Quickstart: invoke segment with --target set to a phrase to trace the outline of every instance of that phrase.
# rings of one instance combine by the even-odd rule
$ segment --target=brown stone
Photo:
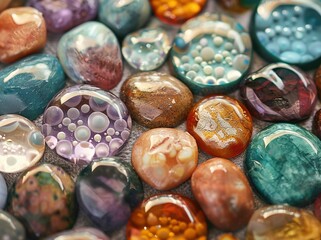
[[[0,12],[4,10],[5,8],[6,10],[6,8],[9,4],[11,1],[12,0],[1,0],[0,3]]]

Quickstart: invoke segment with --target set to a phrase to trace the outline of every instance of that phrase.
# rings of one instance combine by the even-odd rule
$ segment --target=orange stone
[[[18,8],[11,8],[4,11],[0,15],[0,62],[6,63],[10,63],[22,58],[28,55],[39,51],[45,47],[46,41],[46,27],[44,18],[42,17],[42,13],[35,9],[30,7],[22,7]]]

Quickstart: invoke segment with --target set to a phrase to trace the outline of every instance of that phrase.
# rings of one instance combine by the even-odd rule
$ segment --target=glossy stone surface
[[[296,65],[305,69],[311,69],[316,67],[320,64],[321,56],[321,43],[320,39],[321,33],[321,2],[317,0],[299,1],[294,0],[284,1],[278,1],[262,0],[253,14],[251,26],[251,35],[257,51],[267,60],[273,62],[283,62]]]
[[[24,229],[21,223],[14,217],[8,213],[4,211],[0,210],[0,239],[3,240],[25,240],[26,238],[26,234]]]
[[[22,7],[18,8],[11,8],[4,11],[0,14],[0,62],[7,63],[11,63],[15,61],[31,54],[39,51],[45,47],[47,34],[46,29],[46,25],[41,13],[37,10],[33,8],[29,7]]]
[[[127,34],[139,29],[146,24],[150,17],[151,11],[150,5],[148,0],[124,0],[126,1],[118,0],[101,0],[100,3],[98,16],[100,21],[110,28],[118,37],[122,38],[126,36]]]
[[[230,11],[239,13],[247,10],[256,6],[260,1],[261,0],[218,0],[218,3],[227,10]]]
[[[65,78],[63,70],[57,58],[51,55],[43,54],[39,54],[28,57],[5,68],[0,71],[0,115],[12,113],[21,115],[33,120],[37,118],[41,114],[42,114],[46,106],[49,102],[56,94],[60,90],[65,86]]]
[[[305,206],[311,203],[321,192],[320,186],[321,182],[320,173],[321,175],[321,143],[319,139],[304,128],[290,124],[282,123],[272,125],[261,131],[253,138],[251,143],[247,150],[245,161],[245,169],[250,181],[264,201],[274,204],[288,204],[294,206]]]
[[[247,77],[241,84],[240,95],[245,102],[252,115],[257,118],[264,121],[286,121],[284,122],[299,121],[308,118],[314,110],[317,98],[317,93],[315,84],[309,75],[305,74],[303,71],[284,63],[279,63],[275,64],[270,64]]]
[[[0,3],[0,12],[7,8],[8,5],[10,4],[11,0],[2,0]]]
[[[128,108],[134,120],[140,124],[148,128],[165,127],[175,127],[181,123],[186,119],[187,115],[193,104],[193,96],[190,90],[181,82],[175,78],[165,73],[152,72],[150,73],[140,73],[130,76],[124,83],[121,89],[120,96]]]
[[[321,138],[321,109],[319,109],[315,114],[313,119],[312,126],[312,130],[313,134],[315,134],[320,140]]]
[[[233,235],[229,233],[223,233],[225,234],[220,234],[217,238],[216,240],[240,240],[237,238]]]
[[[129,138],[132,122],[127,109],[123,102],[117,97],[111,93],[89,85],[76,85],[64,89],[51,101],[44,113],[42,131],[46,138],[45,139],[48,147],[55,150],[57,154],[76,164],[88,164],[92,159],[111,156],[118,154]]]
[[[45,20],[48,31],[55,32],[63,32],[83,23],[96,17],[98,9],[98,0],[57,0],[53,1],[47,0],[29,0],[28,4],[43,13],[43,16]]]
[[[44,153],[45,149],[45,144],[44,137],[38,128],[34,124],[34,123],[23,117],[18,115],[2,115],[0,118],[0,172],[10,173],[19,172],[31,167],[37,163],[42,157]]]
[[[321,99],[321,65],[316,69],[314,77],[314,81],[316,85],[319,99]]]
[[[77,213],[74,192],[74,183],[70,176],[61,168],[50,164],[43,164],[29,170],[19,177],[11,190],[8,201],[9,205],[8,210],[24,224],[30,236],[40,238],[71,228],[75,222]]]
[[[316,217],[317,218],[321,221],[321,193],[317,198],[315,202],[314,203],[314,214]]]
[[[170,239],[170,237],[174,239],[191,240],[207,240],[207,224],[203,213],[194,202],[187,198],[176,194],[159,194],[151,197],[143,201],[143,202],[139,207],[135,209],[127,225],[126,231],[127,239],[130,240],[139,240],[144,239],[148,240],[157,239]]]
[[[164,63],[168,53],[171,47],[171,43],[168,35],[163,29],[159,28],[146,28],[128,35],[127,35],[123,42],[122,51],[124,57],[130,66],[141,71],[149,71],[154,70],[160,67]]]
[[[85,228],[80,228],[62,232],[50,237],[43,239],[46,240],[109,240],[109,237],[104,234],[104,233],[97,229],[89,227],[83,227]]]
[[[170,1],[166,0],[150,0],[150,3],[152,7],[154,13],[156,17],[157,17],[162,21],[169,24],[181,24],[199,14],[205,6],[207,1],[208,0],[174,0]]]
[[[134,145],[132,151],[132,164],[139,176],[147,183],[157,190],[168,190],[178,186],[188,179],[190,178],[198,163],[198,148],[195,139],[189,134],[181,130],[168,128],[156,128],[143,133],[139,136]]]
[[[206,13],[206,14],[190,20],[181,26],[181,28],[174,40],[173,47],[170,54],[170,61],[173,67],[175,73],[196,95],[207,95],[213,93],[221,93],[230,92],[236,89],[240,81],[247,73],[250,66],[252,55],[252,45],[250,37],[243,27],[232,18],[221,14],[212,14]]]
[[[276,206],[270,206],[261,208],[255,211],[249,223],[247,230],[246,236],[246,240],[312,240],[316,240],[320,239],[321,233],[321,225],[319,221],[311,214],[308,211],[284,205],[278,205]]]
[[[191,182],[193,194],[203,210],[208,219],[213,223],[216,228],[226,231],[234,231],[246,226],[254,211],[254,200],[252,191],[246,177],[238,166],[233,163],[229,160],[221,158],[214,158],[209,160],[208,160],[197,167],[192,176]]]
[[[7,199],[7,186],[5,180],[1,174],[0,175],[0,209],[3,209],[6,203]]]
[[[114,88],[119,82],[121,80],[123,68],[120,50],[118,42],[113,32],[101,23],[95,22],[86,22],[64,34],[59,42],[57,53],[61,63],[67,75],[76,83],[88,83],[106,90]]]
[[[196,140],[199,147],[205,152],[213,156],[225,158],[231,158],[240,154],[245,150],[249,143],[251,138],[253,126],[251,115],[244,105],[237,100],[226,96],[213,95],[202,99],[193,107],[188,116],[186,126],[187,124],[187,130]]]

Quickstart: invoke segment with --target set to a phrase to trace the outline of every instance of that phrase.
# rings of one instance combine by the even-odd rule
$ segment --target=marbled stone
[[[189,134],[181,130],[168,128],[156,128],[143,133],[139,136],[134,145],[132,151],[132,159],[131,161],[134,168],[138,174],[143,180],[154,188],[160,190],[168,190],[178,186],[188,179],[190,178],[198,163],[198,148],[195,139]]]
[[[160,28],[146,28],[128,35],[127,35],[123,42],[122,49],[123,56],[130,66],[141,71],[149,71],[154,70],[160,67],[164,63],[168,53],[171,47],[171,43],[168,35],[165,31]]]
[[[321,193],[317,198],[315,202],[314,203],[314,214],[316,217],[317,218],[321,221]]]
[[[0,172],[10,173],[19,172],[31,167],[37,163],[42,157],[44,153],[45,149],[45,144],[44,137],[37,127],[34,124],[34,123],[23,117],[18,115],[9,115],[0,115]]]
[[[45,240],[109,240],[109,237],[104,234],[104,233],[97,229],[89,227],[82,227],[84,228],[79,228],[67,231],[62,232],[44,239]]]
[[[19,177],[11,190],[8,201],[9,206],[8,210],[24,224],[30,237],[42,238],[61,231],[69,229],[74,225],[77,213],[74,192],[74,183],[70,176],[61,168],[50,164],[43,164],[29,170]]]
[[[137,208],[134,211],[127,225],[126,231],[127,239],[130,240],[139,240],[144,239],[148,240],[159,239],[165,240],[166,239],[199,240],[207,240],[207,224],[203,213],[194,202],[187,198],[176,194],[159,194],[161,195],[156,195],[144,200],[142,204]]]
[[[114,88],[119,82],[121,80],[123,68],[120,50],[118,42],[113,32],[101,23],[95,22],[88,22],[82,24],[66,33],[62,37],[59,42],[57,53],[63,67],[67,75],[76,83],[88,83],[106,90]]]
[[[261,0],[218,0],[218,3],[226,9],[226,10],[234,12],[240,13],[256,6],[260,1]]]
[[[255,211],[251,219],[247,228],[246,240],[314,240],[319,240],[321,236],[321,225],[319,221],[311,214],[308,211],[284,205],[277,205],[273,206],[263,207]]]
[[[115,0],[101,0],[99,10],[99,20],[111,29],[118,37],[122,38],[126,36],[127,34],[137,30],[147,23],[150,17],[151,11],[150,5],[148,0],[133,0],[129,1]]]
[[[49,102],[56,94],[60,90],[65,86],[65,78],[63,70],[57,58],[51,55],[43,54],[39,54],[28,57],[5,68],[0,71],[0,115],[12,113],[21,115],[33,120],[37,118],[42,113]]]
[[[253,138],[251,143],[247,150],[245,161],[245,169],[250,181],[264,201],[274,204],[288,204],[294,206],[305,206],[313,202],[321,191],[320,185],[321,181],[320,174],[321,176],[321,143],[319,139],[304,128],[291,124],[281,123],[272,125],[261,131]]]
[[[117,97],[111,93],[89,85],[76,85],[64,89],[50,102],[44,114],[43,119],[42,131],[46,138],[45,139],[48,147],[55,150],[57,154],[72,162],[79,164],[88,164],[92,159],[117,155],[128,140],[131,130],[132,122],[127,109],[123,102]]]
[[[31,54],[39,51],[45,47],[47,35],[46,29],[46,25],[41,13],[37,10],[33,8],[29,7],[22,7],[18,8],[11,8],[4,11],[0,15],[0,62],[7,63],[11,63],[15,61]]]
[[[42,12],[44,18],[46,22],[47,30],[53,32],[63,32],[68,30],[87,21],[95,18],[97,14],[98,8],[98,0],[57,0],[53,1],[49,0],[29,0],[28,4],[33,7]]]
[[[240,93],[252,115],[257,118],[264,121],[283,121],[287,122],[298,121],[308,118],[314,110],[317,98],[317,93],[315,84],[309,75],[296,68],[284,63],[277,63],[275,64],[270,64],[247,77],[241,84]]]
[[[196,140],[199,147],[205,152],[213,156],[225,158],[231,158],[240,154],[245,150],[249,143],[252,135],[253,124],[251,116],[249,112],[242,103],[237,100],[226,96],[214,95],[205,98],[201,100],[193,107],[188,116],[186,126],[187,124],[187,130]]]
[[[175,78],[165,73],[152,72],[150,73],[140,73],[130,76],[124,83],[121,89],[120,96],[128,108],[134,120],[140,124],[148,128],[165,127],[175,127],[181,123],[186,119],[187,115],[193,104],[193,96],[190,90],[181,82]]]
[[[5,207],[7,199],[7,186],[5,180],[1,174],[0,175],[0,209],[3,209]]]
[[[1,0],[0,5],[0,12],[7,8],[11,1],[12,0]]]
[[[223,93],[230,92],[236,89],[240,81],[247,73],[251,64],[252,52],[252,43],[249,35],[240,24],[230,17],[219,14],[212,14],[206,13],[206,14],[190,20],[181,26],[179,33],[175,36],[173,47],[170,53],[170,60],[174,71],[178,78],[188,85],[193,92],[198,95],[207,95],[213,93]]]
[[[3,240],[24,240],[26,239],[26,235],[25,230],[21,223],[14,217],[8,213],[4,211],[0,210],[0,239]]]
[[[121,158],[102,158],[93,162],[81,172],[77,179],[76,187],[77,199],[80,207],[88,218],[92,220],[92,222],[105,232],[112,232],[126,225],[133,209],[143,200],[144,196],[142,183],[131,166]]]

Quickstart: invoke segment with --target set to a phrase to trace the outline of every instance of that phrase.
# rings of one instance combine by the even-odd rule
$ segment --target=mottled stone
[[[314,214],[321,222],[321,194],[320,194],[314,203]]]
[[[88,22],[82,24],[66,33],[62,37],[59,42],[57,53],[63,67],[67,75],[76,83],[88,83],[106,90],[114,88],[119,82],[121,80],[123,68],[120,50],[118,42],[113,32],[101,23],[95,22]]]
[[[109,237],[104,234],[104,233],[97,229],[89,227],[85,227],[83,228],[79,228],[67,231],[62,232],[44,239],[45,240],[109,240]]]
[[[311,203],[321,192],[320,183],[321,185],[321,160],[321,143],[319,139],[304,128],[291,124],[282,123],[272,125],[261,131],[253,138],[251,143],[247,150],[245,161],[245,169],[250,181],[264,201],[274,204],[288,204],[294,206],[305,206]]]
[[[275,64],[270,64],[247,77],[241,84],[240,93],[252,115],[261,120],[266,121],[286,121],[284,122],[299,121],[308,118],[314,110],[317,98],[317,93],[315,84],[309,75],[296,68],[284,63],[277,63]]]
[[[320,140],[321,138],[321,109],[320,109],[315,113],[312,123],[312,131]]]
[[[318,98],[321,99],[321,65],[316,69],[314,77],[314,81],[316,85],[318,94]]]
[[[47,35],[46,29],[46,25],[41,13],[37,10],[33,8],[29,7],[22,7],[18,8],[11,8],[4,11],[0,15],[0,62],[7,63],[11,63],[15,61],[31,54],[39,51],[45,47]]]
[[[26,234],[24,228],[20,222],[14,217],[8,213],[4,211],[0,210],[0,239],[3,240],[25,240],[26,238]]]
[[[5,180],[1,174],[0,175],[0,209],[3,209],[5,207],[7,199],[7,186]]]
[[[150,73],[139,73],[129,77],[122,86],[120,96],[128,108],[134,120],[140,124],[148,128],[165,127],[175,127],[185,120],[189,111],[193,104],[193,96],[190,90],[185,85],[175,78],[165,73],[152,72]]]
[[[218,0],[218,3],[226,9],[226,10],[239,13],[243,12],[250,9],[251,8],[255,7],[260,1],[261,0]]]
[[[195,139],[188,133],[177,129],[165,128],[156,128],[143,133],[139,137],[135,143],[132,150],[132,164],[139,176],[146,182],[154,188],[160,190],[168,190],[178,186],[191,177],[191,176],[197,165],[198,159],[198,148]]]
[[[143,200],[144,196],[142,183],[130,165],[122,159],[118,158],[103,158],[93,162],[81,172],[77,179],[76,187],[77,199],[80,207],[89,219],[91,219],[99,228],[105,232],[112,232],[126,225],[133,209]]]
[[[10,4],[11,0],[1,0],[0,5],[0,12],[7,8],[8,5]]]

